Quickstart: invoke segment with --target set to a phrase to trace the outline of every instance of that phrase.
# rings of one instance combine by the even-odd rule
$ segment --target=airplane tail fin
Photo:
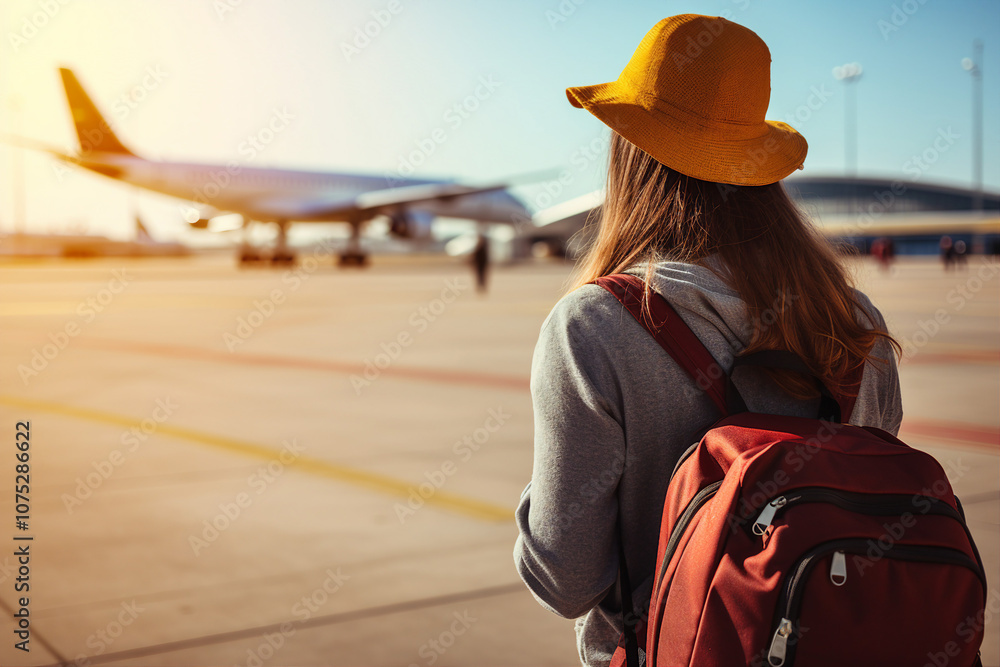
[[[97,152],[133,155],[120,141],[85,91],[72,71],[66,68],[60,68],[60,72],[82,153]]]

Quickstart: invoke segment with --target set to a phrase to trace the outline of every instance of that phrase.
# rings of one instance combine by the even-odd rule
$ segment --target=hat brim
[[[803,166],[809,146],[804,137],[784,122],[766,121],[755,127],[740,126],[736,135],[722,124],[700,119],[684,118],[682,112],[667,113],[655,105],[655,101],[639,99],[614,82],[567,88],[567,98],[574,107],[586,109],[613,130],[666,166],[688,176],[702,180],[733,185],[760,186],[778,182]]]

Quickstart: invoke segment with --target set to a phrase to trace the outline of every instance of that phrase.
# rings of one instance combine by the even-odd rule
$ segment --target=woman
[[[646,608],[654,569],[661,512],[670,474],[679,456],[720,415],[711,401],[607,290],[589,283],[599,277],[624,271],[642,276],[647,287],[667,299],[723,368],[729,369],[736,356],[765,348],[795,351],[828,387],[843,388],[861,365],[864,371],[850,422],[897,432],[902,415],[893,341],[879,312],[863,294],[853,289],[834,252],[793,205],[779,181],[803,164],[806,141],[786,123],[764,121],[769,95],[769,50],[755,33],[722,18],[683,15],[662,20],[648,33],[617,82],[567,89],[571,104],[587,109],[611,128],[607,190],[597,237],[579,269],[574,288],[558,302],[543,325],[533,359],[531,385],[535,416],[535,457],[532,479],[517,509],[519,536],[514,555],[520,576],[543,606],[577,622],[578,649],[584,665],[607,665],[622,633],[618,547],[620,530],[637,608]],[[734,380],[752,412],[815,417],[818,396],[811,381],[793,373],[746,368]]]

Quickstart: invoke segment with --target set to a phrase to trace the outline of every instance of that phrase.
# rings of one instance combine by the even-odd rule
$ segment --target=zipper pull
[[[836,551],[833,555],[831,564],[830,577],[832,583],[836,586],[842,586],[846,583],[847,577],[846,557],[843,551]]]
[[[778,509],[787,503],[787,499],[783,496],[779,496],[773,500],[763,508],[752,528],[754,534],[762,536],[770,525]]]
[[[792,632],[793,628],[791,621],[786,618],[782,618],[774,635],[768,654],[768,663],[773,667],[780,667],[785,663],[788,639]]]

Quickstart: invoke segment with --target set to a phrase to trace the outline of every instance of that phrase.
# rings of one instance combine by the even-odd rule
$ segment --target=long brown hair
[[[798,354],[814,374],[836,392],[846,385],[848,377],[869,358],[877,340],[884,337],[899,355],[899,343],[876,325],[851,290],[851,283],[833,248],[795,206],[780,183],[762,186],[733,186],[695,179],[669,169],[613,131],[610,144],[606,195],[597,232],[577,271],[573,289],[602,276],[620,272],[641,262],[649,262],[646,274],[647,289],[657,261],[667,260],[701,264],[713,270],[742,297],[754,327],[753,338],[741,354],[767,349],[789,350]],[[809,378],[785,371],[768,371],[775,381],[790,395],[804,399],[818,394]],[[870,328],[862,325],[855,316],[858,311],[868,317]],[[721,268],[714,262],[704,262],[711,254],[721,259]]]

